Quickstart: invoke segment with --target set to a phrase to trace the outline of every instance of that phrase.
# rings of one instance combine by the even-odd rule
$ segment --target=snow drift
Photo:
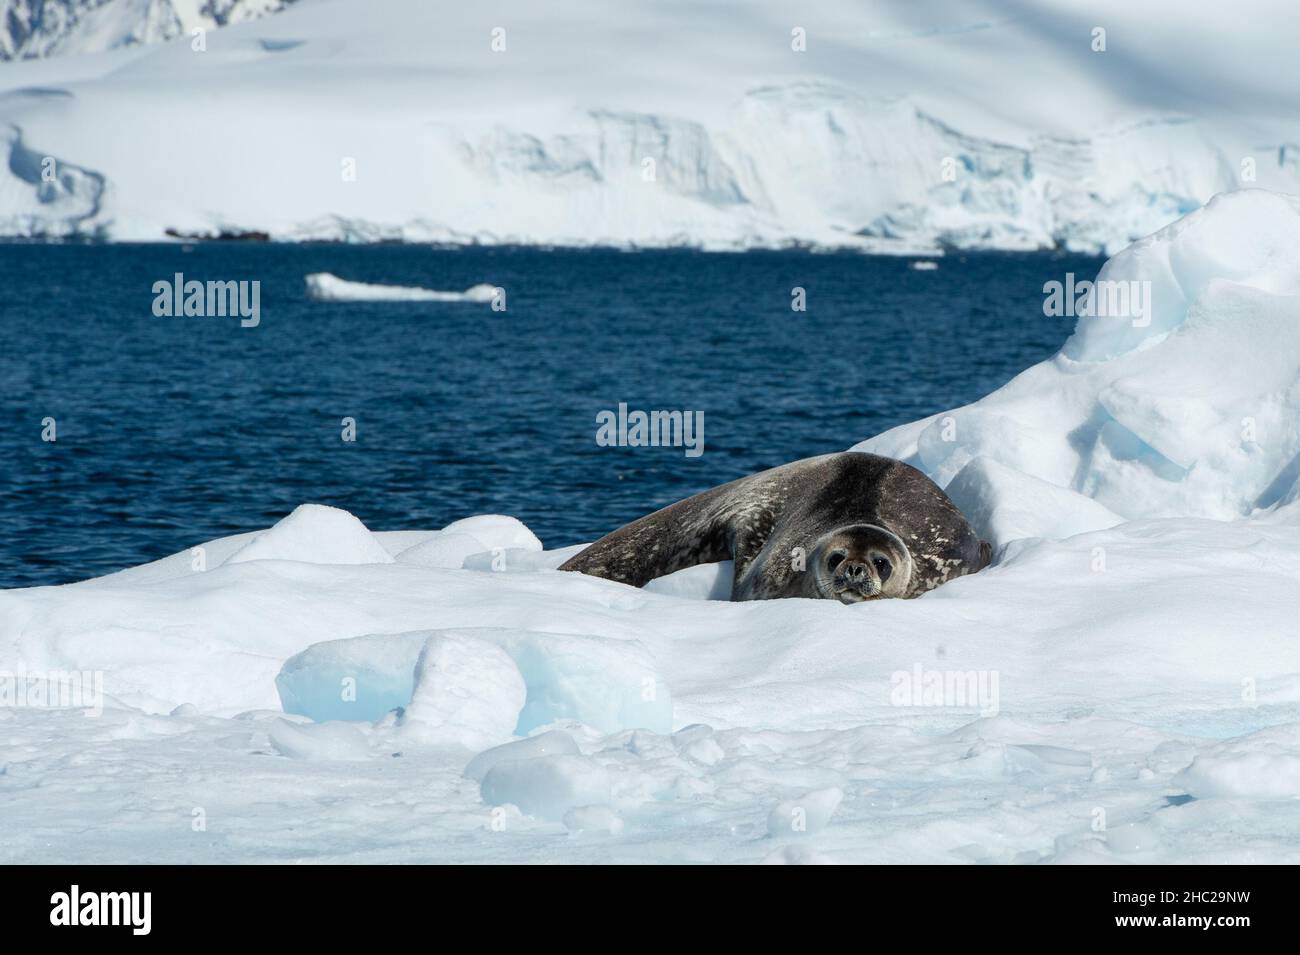
[[[999,507],[1024,511],[1011,534],[990,516],[988,530],[997,540],[1017,536],[1062,536],[1138,518],[1187,516],[1230,519],[1273,507],[1294,495],[1300,475],[1300,216],[1300,200],[1255,189],[1220,195],[1204,207],[1108,260],[1097,282],[1146,284],[1151,314],[1084,317],[1057,357],[1030,369],[980,402],[895,429],[855,446],[912,463],[952,490],[959,505],[978,517]],[[1029,304],[1008,313],[1008,320],[1044,320]]]
[[[642,589],[553,570],[573,549],[547,551],[519,522],[500,516],[473,517],[438,531],[373,532],[333,507],[303,506],[266,532],[236,536],[92,582],[0,593],[0,720],[7,743],[0,775],[0,859],[29,860],[306,861],[1181,862],[1291,862],[1300,838],[1300,651],[1294,629],[1300,546],[1295,468],[1300,340],[1300,201],[1277,194],[1227,194],[1110,260],[1102,276],[1152,283],[1149,321],[1082,318],[1062,352],[975,404],[880,435],[862,446],[906,457],[941,483],[1001,544],[996,565],[916,599],[845,606],[829,601],[712,602],[725,567],[692,568]],[[102,712],[14,700],[15,681],[50,687],[76,671],[102,675]],[[217,807],[200,850],[184,824],[194,806]],[[1036,303],[1016,303],[1006,320],[1042,320]]]

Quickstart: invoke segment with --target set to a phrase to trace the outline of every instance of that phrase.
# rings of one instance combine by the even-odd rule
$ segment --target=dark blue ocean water
[[[970,254],[943,258],[938,271],[913,271],[906,260],[850,254],[557,251],[501,248],[436,251],[426,247],[211,243],[194,245],[0,245],[0,587],[69,582],[155,559],[212,538],[267,526],[304,501],[345,507],[375,530],[432,528],[479,512],[517,515],[551,547],[588,540],[669,502],[762,468],[846,447],[886,428],[978,398],[1060,347],[1071,326],[1042,316],[1042,284],[1070,272],[1092,276],[1099,259],[1049,255]],[[235,318],[155,317],[152,284],[179,271],[188,279],[260,280],[261,325],[242,329]],[[596,414],[623,401],[632,409],[704,411],[704,454],[691,459],[679,448],[606,448],[596,444]],[[483,281],[506,289],[508,310],[500,314],[481,304],[309,302],[302,277],[320,270],[361,281],[458,290]],[[807,289],[807,312],[791,311],[791,288]],[[356,419],[357,441],[340,440],[345,415]],[[56,421],[57,442],[42,441],[42,420]]]

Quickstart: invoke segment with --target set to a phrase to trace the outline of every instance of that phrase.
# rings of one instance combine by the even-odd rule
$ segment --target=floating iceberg
[[[492,301],[497,292],[496,287],[486,284],[475,285],[463,291],[443,291],[412,287],[373,284],[345,280],[329,273],[313,273],[305,277],[308,297],[317,301],[352,302],[381,301],[436,302],[469,302],[484,303]]]

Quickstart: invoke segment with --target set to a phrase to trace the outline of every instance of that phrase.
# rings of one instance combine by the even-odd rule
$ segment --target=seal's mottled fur
[[[990,550],[944,493],[926,475],[901,462],[867,453],[843,452],[798,461],[713,488],[639,519],[603,537],[566,562],[561,568],[641,586],[653,579],[692,565],[731,559],[735,562],[732,600],[752,600],[785,597],[822,597],[850,603],[883,597],[915,597],[957,576],[974,573],[989,564]]]

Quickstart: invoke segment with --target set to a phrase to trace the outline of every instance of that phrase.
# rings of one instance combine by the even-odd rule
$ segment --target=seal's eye
[[[831,554],[828,560],[828,568],[833,571],[842,563],[845,558],[845,554],[841,552],[836,552]]]
[[[892,566],[888,560],[881,556],[875,556],[872,561],[880,580],[882,584],[889,579],[892,572]]]

